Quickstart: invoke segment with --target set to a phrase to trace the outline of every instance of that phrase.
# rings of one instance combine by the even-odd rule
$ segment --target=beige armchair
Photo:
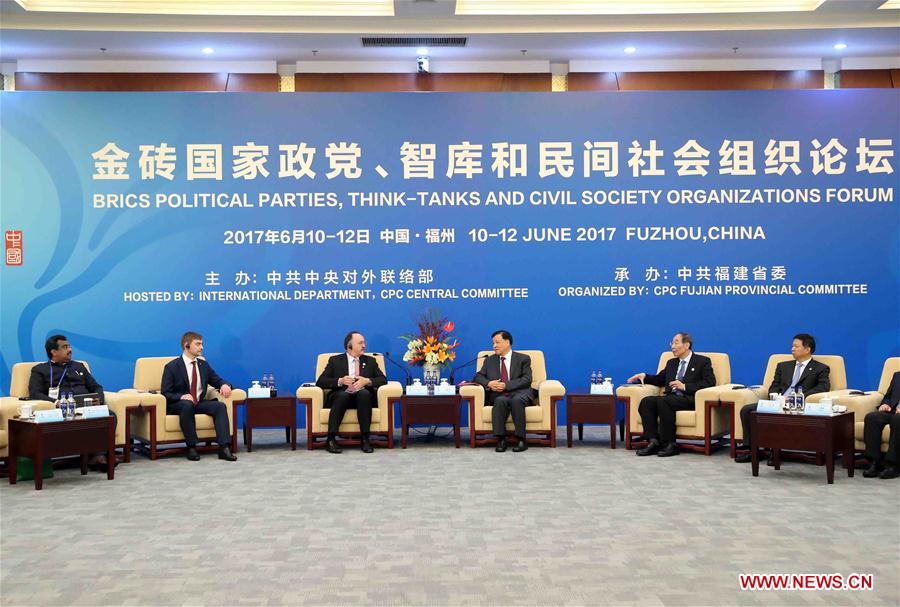
[[[711,391],[710,398],[719,402],[718,406],[728,412],[730,440],[730,454],[733,459],[737,454],[737,444],[743,440],[743,430],[740,418],[740,411],[745,406],[767,398],[767,391],[774,377],[776,365],[781,362],[792,360],[792,356],[788,354],[774,354],[769,357],[762,384],[756,386],[740,387],[740,384],[728,383],[718,386]],[[843,357],[834,355],[814,355],[814,359],[830,367],[829,377],[832,389],[839,385],[842,389],[846,387],[846,374]],[[821,393],[808,397],[808,402],[816,402],[826,395]]]
[[[526,434],[531,435],[541,435],[541,439],[531,438],[529,442],[556,447],[557,402],[565,397],[565,388],[559,381],[547,379],[546,365],[543,350],[515,350],[530,357],[532,372],[532,387],[538,394],[536,403],[526,407]],[[479,385],[460,386],[460,395],[469,402],[470,447],[496,442],[492,428],[492,413],[493,407],[485,405],[485,389]],[[509,417],[506,425],[507,431],[511,434],[515,427]],[[493,351],[481,351],[479,357],[493,354]],[[479,358],[478,369],[482,366],[485,358]],[[480,435],[488,438],[479,439]]]
[[[0,458],[5,458],[8,454],[8,420],[17,415],[18,408],[25,402],[31,403],[35,410],[53,409],[55,405],[51,401],[37,400],[24,401],[19,398],[27,398],[29,394],[29,382],[32,368],[43,361],[23,362],[14,364],[11,375],[10,396],[0,399],[0,414],[2,418],[0,425]],[[138,401],[132,396],[124,396],[112,391],[104,390],[105,403],[111,411],[117,415],[117,423],[115,439],[116,447],[125,449],[126,445],[125,418],[125,408]],[[89,370],[89,364],[84,361],[79,361]]]
[[[307,409],[307,447],[309,451],[317,447],[324,447],[325,441],[317,439],[327,438],[330,409],[324,407],[326,391],[316,386],[302,386],[296,390],[296,397]],[[393,447],[393,410],[392,401],[403,396],[403,386],[397,381],[388,381],[386,385],[380,387],[377,391],[377,408],[373,408],[370,432],[370,437],[384,437],[370,441],[375,445]],[[347,409],[339,429],[339,436],[353,438],[337,441],[341,444],[359,444],[360,429],[356,409]],[[318,355],[315,372],[315,378],[319,377],[326,367],[329,358],[338,353],[323,353]],[[385,363],[382,355],[373,355],[381,371],[385,373]]]
[[[135,404],[141,407],[137,410],[133,410],[129,422],[133,441],[139,446],[147,449],[151,459],[156,459],[159,445],[169,445],[185,442],[178,415],[167,415],[165,397],[159,393],[164,366],[176,357],[147,357],[137,359],[135,364],[134,387],[118,392],[135,398]],[[233,386],[229,398],[223,397],[217,390],[209,386],[203,399],[217,399],[226,405],[231,433],[231,450],[237,452],[237,436],[235,427],[233,401],[246,400],[246,392]],[[197,446],[199,452],[216,449],[212,444],[216,437],[213,417],[203,414],[195,415],[197,433],[199,440],[206,443],[205,447]],[[165,454],[184,453],[186,448],[166,448]],[[147,405],[155,405],[155,411],[144,410]]]
[[[715,447],[724,446],[725,437],[729,430],[729,421],[726,412],[718,408],[718,400],[715,386],[697,391],[695,395],[695,410],[676,411],[676,439],[683,441],[703,441],[702,445],[687,443],[679,443],[680,448],[703,453],[708,456]],[[638,408],[642,399],[649,396],[658,396],[664,394],[664,389],[656,386],[633,384],[627,384],[617,388],[616,393],[618,399],[624,402],[626,411],[626,449],[632,449],[632,441],[643,434],[643,427]],[[731,378],[730,361],[728,354],[722,353],[696,352],[710,358],[717,385],[728,384]],[[673,356],[670,351],[661,354],[657,368],[662,369]]]
[[[832,398],[835,404],[843,405],[855,413],[855,449],[862,452],[865,448],[864,439],[864,418],[870,412],[875,411],[882,401],[887,391],[894,373],[900,371],[900,357],[892,357],[885,360],[877,390],[863,395],[852,395],[848,389],[836,389],[820,396],[827,396]],[[890,433],[890,426],[885,426],[882,436],[882,451],[887,451]]]

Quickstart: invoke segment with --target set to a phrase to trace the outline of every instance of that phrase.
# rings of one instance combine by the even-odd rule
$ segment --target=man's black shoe
[[[326,449],[329,453],[338,454],[342,453],[341,448],[337,444],[334,438],[329,437],[326,442]]]
[[[659,452],[661,448],[659,441],[655,437],[649,441],[649,443],[643,448],[638,450],[636,453],[639,456],[647,456],[655,454]]]
[[[748,463],[752,461],[752,457],[751,452],[747,452],[736,456],[734,461],[737,463]]]
[[[888,466],[879,476],[880,479],[892,479],[900,477],[900,469],[896,466]]]
[[[370,443],[368,438],[363,438],[361,441],[361,448],[362,452],[367,453],[372,453],[374,450]]]
[[[872,478],[879,477],[883,469],[881,462],[875,461],[862,473],[865,478]]]
[[[522,439],[519,439],[516,446],[511,450],[516,453],[526,451],[528,448],[526,440]]]
[[[236,456],[232,452],[229,446],[220,447],[218,454],[218,458],[222,460],[229,461],[237,461]]]
[[[195,447],[188,447],[187,454],[187,459],[191,461],[199,461],[200,457]]]
[[[674,456],[679,454],[679,450],[675,442],[671,442],[663,449],[657,453],[657,457],[669,457]]]
[[[505,437],[499,437],[497,445],[494,450],[499,453],[505,452],[507,448],[507,442]]]

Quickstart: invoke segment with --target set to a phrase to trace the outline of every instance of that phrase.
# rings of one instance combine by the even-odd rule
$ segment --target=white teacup
[[[85,398],[83,402],[84,406],[86,407],[93,406],[93,398]]]
[[[833,399],[829,397],[826,397],[821,399],[820,403],[824,406],[829,407],[829,408],[833,406]]]
[[[31,418],[33,414],[33,405],[29,403],[28,404],[24,404],[18,407],[17,411],[19,416],[22,418]]]

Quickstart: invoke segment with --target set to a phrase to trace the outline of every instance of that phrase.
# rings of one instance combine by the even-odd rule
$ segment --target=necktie
[[[683,381],[685,373],[687,361],[685,360],[681,360],[679,365],[679,369],[676,376],[676,381]]]
[[[354,376],[358,378],[359,376],[360,378],[360,372],[359,359],[355,357],[354,362]]]
[[[190,386],[190,391],[194,404],[197,404],[198,400],[197,395],[198,382],[198,378],[196,360],[191,362],[192,366],[192,370]]]
[[[505,357],[501,357],[501,362],[500,381],[507,385],[509,378],[508,374],[508,370]]]
[[[794,389],[795,390],[800,378],[804,364],[797,364],[795,369],[791,383],[790,389]]]

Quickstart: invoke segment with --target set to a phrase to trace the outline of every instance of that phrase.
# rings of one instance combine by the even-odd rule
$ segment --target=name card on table
[[[439,396],[451,396],[456,394],[456,385],[442,383],[435,386],[434,391],[434,395]]]
[[[34,412],[34,419],[36,423],[57,422],[64,421],[63,415],[61,409],[49,409],[47,410],[38,410]]]
[[[590,394],[595,395],[613,395],[614,389],[612,383],[604,383],[600,384],[592,384],[590,387]]]
[[[85,419],[101,417],[109,417],[108,405],[97,405],[95,406],[87,406],[80,409],[82,417]]]
[[[759,413],[783,413],[782,407],[781,403],[777,401],[767,400],[758,400],[757,411]]]
[[[270,388],[257,385],[254,385],[247,389],[247,394],[248,398],[271,398],[271,392]]]
[[[406,387],[406,394],[412,396],[428,396],[428,391],[427,387],[423,384],[419,383],[415,383]]]
[[[832,409],[832,404],[831,400],[826,402],[820,402],[814,403],[806,402],[804,413],[805,415],[824,416],[830,416],[833,414]]]

